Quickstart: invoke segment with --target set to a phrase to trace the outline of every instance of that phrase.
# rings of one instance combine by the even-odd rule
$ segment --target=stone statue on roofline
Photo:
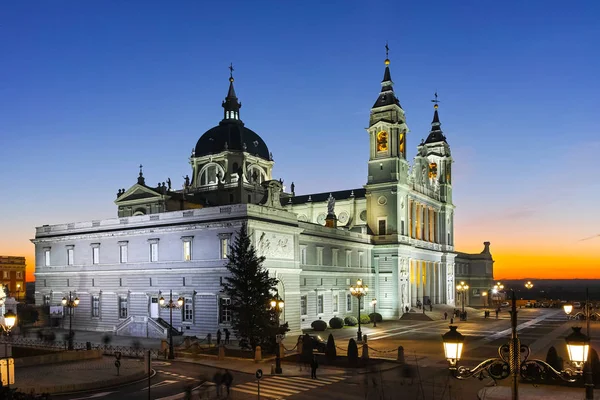
[[[334,211],[335,207],[335,199],[332,195],[331,192],[327,200],[327,211],[328,215],[335,215]]]

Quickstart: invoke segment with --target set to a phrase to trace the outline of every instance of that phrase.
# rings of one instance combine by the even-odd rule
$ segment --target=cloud
[[[579,242],[584,241],[590,240],[596,238],[600,237],[600,234],[596,234],[598,235],[595,235],[585,238],[578,240]]]

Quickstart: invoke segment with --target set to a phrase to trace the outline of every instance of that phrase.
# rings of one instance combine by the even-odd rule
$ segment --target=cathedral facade
[[[371,299],[377,298],[377,311],[387,319],[397,318],[418,304],[455,304],[454,206],[452,200],[452,160],[450,148],[442,131],[436,103],[429,137],[417,146],[417,154],[411,165],[406,157],[408,127],[403,108],[394,92],[387,58],[381,89],[371,110],[368,130],[369,150],[366,184],[362,187],[339,191],[297,195],[293,183],[288,191],[273,176],[273,158],[262,138],[244,125],[240,117],[241,106],[234,89],[234,78],[230,75],[229,89],[223,104],[223,120],[199,138],[189,158],[190,171],[181,190],[172,188],[170,180],[153,186],[147,184],[141,165],[137,182],[128,189],[119,189],[116,198],[117,218],[37,227],[34,242],[36,251],[36,304],[59,306],[62,298],[70,294],[79,298],[79,306],[72,310],[74,329],[105,331],[134,336],[165,337],[169,328],[169,310],[161,308],[159,298],[184,298],[183,307],[173,314],[173,328],[185,335],[204,335],[231,326],[230,300],[221,292],[230,244],[243,224],[247,225],[255,247],[266,259],[264,265],[279,281],[278,293],[286,301],[282,319],[288,322],[292,333],[298,333],[315,321],[357,314],[359,308],[371,313]],[[360,304],[350,295],[350,288],[359,278],[370,287],[369,295]]]

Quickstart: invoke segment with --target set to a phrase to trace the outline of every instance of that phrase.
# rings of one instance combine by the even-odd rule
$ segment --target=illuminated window
[[[221,238],[220,241],[220,258],[223,259],[227,259],[229,254],[229,238]]]
[[[92,264],[99,264],[99,254],[100,244],[96,243],[94,243],[90,246],[92,246]]]
[[[119,242],[119,262],[122,263],[127,263],[128,261],[128,243],[126,242]]]
[[[323,295],[318,295],[317,298],[317,313],[319,314],[323,314],[324,310],[324,308]]]
[[[219,319],[220,323],[222,324],[231,322],[232,313],[231,310],[231,299],[229,298],[220,298]]]
[[[387,151],[388,147],[388,133],[385,131],[381,131],[377,133],[377,151]]]
[[[69,266],[74,264],[74,246],[70,245],[71,246],[67,246],[67,265],[69,265]]]
[[[192,257],[192,241],[193,237],[189,236],[188,237],[184,237],[182,238],[183,242],[183,257],[184,261],[191,261]]]
[[[45,248],[44,251],[44,264],[45,266],[49,266],[51,265],[50,262],[51,261],[50,258],[51,257],[50,248]]]

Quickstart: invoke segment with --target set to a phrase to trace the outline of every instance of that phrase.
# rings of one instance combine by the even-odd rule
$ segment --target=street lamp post
[[[493,293],[495,294],[496,300],[499,304],[499,297],[500,297],[499,293],[504,289],[504,285],[500,282],[496,282],[498,283],[493,287]]]
[[[368,293],[368,286],[362,284],[362,280],[358,279],[355,286],[353,284],[350,288],[351,295],[358,299],[358,326],[357,337],[359,342],[362,342],[362,336],[360,315],[361,298]]]
[[[519,378],[529,382],[540,378],[545,379],[558,378],[568,382],[575,382],[578,376],[582,375],[582,368],[587,359],[590,338],[580,332],[581,328],[574,326],[572,334],[565,338],[571,362],[576,369],[566,369],[562,371],[558,371],[544,361],[536,359],[528,360],[531,353],[529,346],[520,344],[517,332],[517,320],[516,297],[514,291],[510,291],[512,295],[511,320],[511,338],[508,344],[501,345],[498,350],[499,357],[486,360],[473,368],[458,366],[461,357],[464,344],[464,336],[458,332],[456,326],[450,326],[450,331],[442,336],[445,356],[449,363],[449,368],[452,376],[458,379],[467,379],[472,377],[480,379],[490,378],[495,381],[511,377],[511,400],[519,400],[518,390]],[[588,395],[588,391],[593,388],[593,384],[589,388],[586,382],[586,399],[592,399]]]
[[[375,298],[373,298],[371,302],[371,304],[373,307],[373,314],[374,312],[373,321],[373,327],[377,327],[376,322],[377,324],[377,320],[376,309],[377,299]]]
[[[169,324],[168,336],[169,340],[169,352],[168,359],[174,359],[173,335],[172,330],[173,330],[172,321],[173,309],[176,309],[182,307],[185,300],[181,297],[178,298],[177,302],[173,302],[172,291],[171,289],[170,292],[169,303],[166,303],[164,297],[160,296],[159,303],[161,307],[165,308],[169,308],[170,317]]]
[[[4,315],[4,325],[0,325],[0,326],[7,336],[10,336],[11,329],[15,324],[17,316],[13,311],[9,310]],[[8,377],[7,375],[7,387],[10,388],[10,380],[11,382],[10,373],[10,367],[9,362],[10,362],[7,349],[7,344],[5,341],[5,351],[4,353],[6,360]],[[0,298],[0,305],[4,304],[4,298]]]
[[[534,286],[531,281],[527,281],[525,284],[525,286],[527,289],[531,289]]]
[[[276,361],[275,374],[282,374],[281,361],[280,346],[281,341],[280,330],[280,315],[283,310],[284,306],[284,301],[280,298],[278,293],[275,298],[270,301],[271,308],[275,311],[276,315],[277,332],[276,333],[276,346],[277,344],[276,353]]]
[[[63,297],[62,301],[62,305],[69,310],[69,327],[68,346],[68,350],[73,350],[73,340],[72,321],[73,311],[79,304],[79,300],[78,296],[73,299],[71,290],[69,292],[69,297]]]
[[[468,291],[469,287],[464,281],[461,281],[459,285],[457,285],[456,289],[462,296],[461,302],[462,306],[462,314],[464,317],[465,310],[466,292]],[[463,318],[461,315],[461,319]]]

